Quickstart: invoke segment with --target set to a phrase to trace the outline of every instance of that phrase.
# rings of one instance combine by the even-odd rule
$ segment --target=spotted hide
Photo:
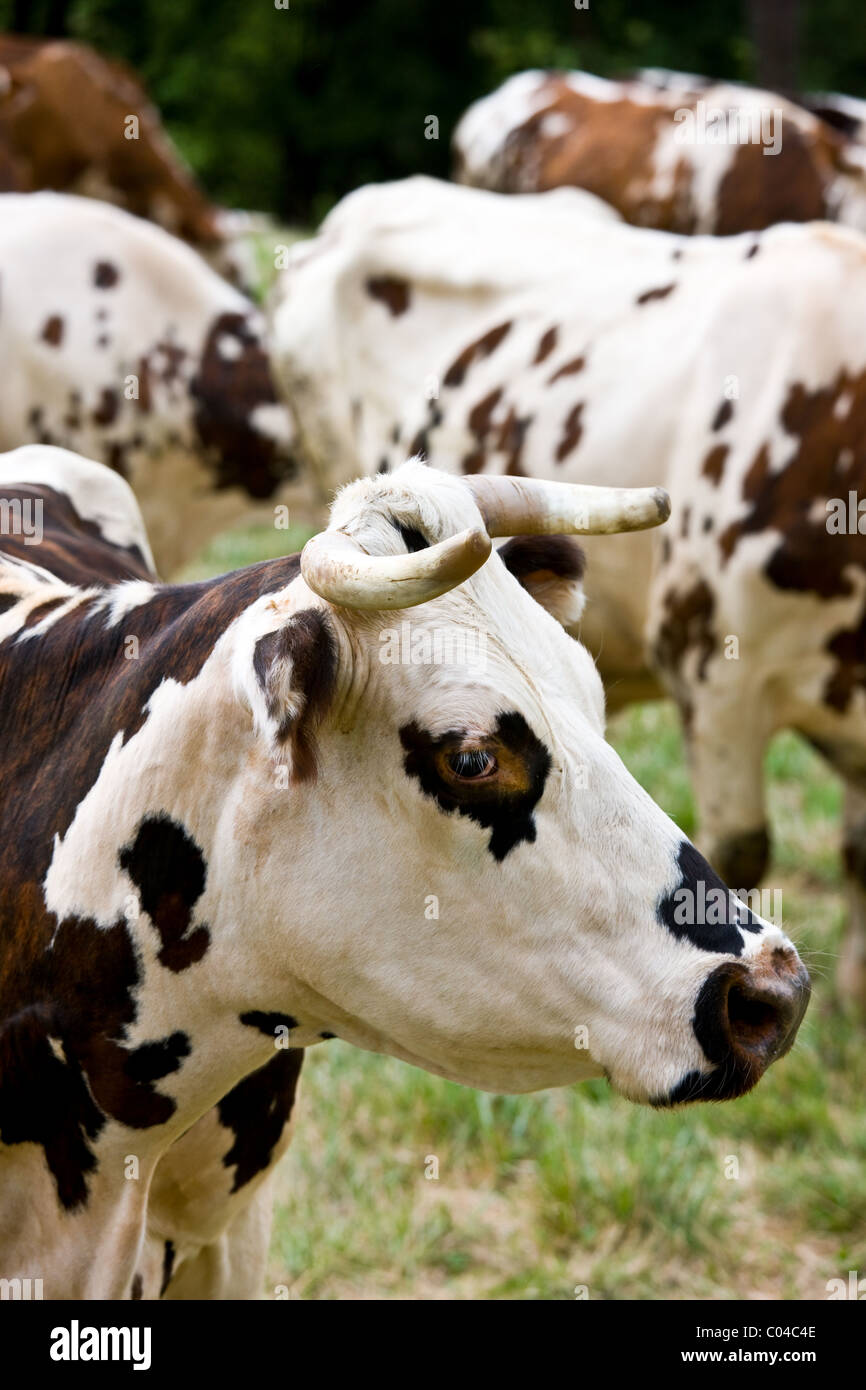
[[[0,445],[6,449],[34,441],[74,449],[108,464],[131,482],[141,503],[160,571],[169,575],[216,531],[253,505],[274,501],[292,473],[289,421],[274,392],[258,314],[250,302],[207,267],[194,251],[155,226],[95,201],[48,193],[0,196]]]
[[[470,107],[456,127],[453,139],[455,174],[460,182],[502,192],[540,192],[564,185],[582,188],[606,200],[629,223],[682,233],[734,234],[783,222],[828,218],[866,230],[866,148],[829,106],[815,105],[828,120],[775,94],[737,85],[714,84],[673,72],[617,83],[582,72],[528,71],[509,78],[497,91]]]
[[[259,1298],[263,1290],[276,1164],[286,1145],[304,1049],[335,1037],[492,1091],[524,1091],[604,1074],[631,1099],[657,1105],[740,1096],[790,1047],[808,997],[808,979],[787,937],[736,899],[628,774],[603,738],[603,696],[591,658],[520,585],[498,554],[413,612],[415,633],[450,632],[450,659],[437,667],[381,659],[402,613],[332,604],[297,556],[269,561],[200,584],[157,584],[141,519],[127,484],[102,466],[49,447],[32,447],[0,458],[0,1166],[0,1276],[42,1279],[45,1298]],[[406,571],[459,548],[485,524],[466,483],[410,461],[392,477],[364,480],[340,495],[321,544],[356,544],[368,563]],[[578,559],[517,542],[511,561],[528,576],[554,569],[579,578]],[[465,656],[483,630],[487,662]],[[440,908],[434,934],[424,915],[433,893]],[[575,1049],[576,1023],[589,1028],[590,1048]],[[715,916],[694,911],[711,891]]]
[[[387,471],[409,450],[453,474],[499,474],[629,486],[661,479],[674,500],[671,523],[660,532],[586,540],[588,604],[580,632],[599,661],[612,704],[672,692],[685,721],[705,849],[724,877],[745,889],[761,880],[769,853],[762,767],[765,744],[778,729],[795,728],[820,748],[852,789],[866,780],[866,522],[857,510],[866,498],[866,349],[866,246],[857,232],[827,224],[789,225],[729,238],[681,237],[610,222],[570,190],[512,197],[417,179],[361,190],[342,202],[285,273],[274,317],[275,354],[299,433],[300,453],[332,485],[355,471]],[[845,992],[866,1001],[866,931],[857,912],[840,979]],[[855,900],[864,897],[863,815],[851,815],[845,859],[858,873]],[[385,279],[402,287],[398,314],[369,288]],[[312,323],[329,324],[310,351]]]

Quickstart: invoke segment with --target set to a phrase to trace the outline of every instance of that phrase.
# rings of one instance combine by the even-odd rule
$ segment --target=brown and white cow
[[[0,461],[5,530],[0,585],[0,712],[3,797],[0,808],[0,1267],[3,1278],[42,1278],[45,1298],[238,1297],[261,1293],[270,1214],[270,1175],[285,1145],[303,1049],[335,1036],[472,1086],[516,1093],[604,1074],[631,1099],[657,1105],[741,1095],[791,1044],[806,1003],[809,979],[787,937],[736,899],[625,769],[604,739],[603,689],[590,656],[519,584],[489,538],[522,531],[512,548],[571,555],[572,580],[581,568],[574,543],[545,532],[609,532],[657,524],[667,514],[665,494],[451,478],[415,462],[342,491],[328,527],[298,556],[263,563],[207,582],[172,587],[154,582],[143,524],[126,483],[99,466],[54,449],[26,448]],[[439,909],[434,933],[425,915],[433,894]],[[393,648],[409,628],[408,656]]]
[[[262,335],[263,321],[254,306],[181,241],[149,223],[102,203],[58,194],[0,195],[0,449],[38,441],[76,450],[112,466],[131,482],[141,503],[161,572],[170,574],[203,543],[252,504],[272,499],[292,475],[289,416],[276,396]]]
[[[0,192],[30,192],[48,189],[102,199],[155,223],[192,244],[222,272],[237,280],[243,270],[231,242],[232,217],[207,199],[162,126],[159,114],[132,69],[77,42],[0,34]]]
[[[635,486],[659,478],[673,498],[673,520],[663,534],[587,543],[589,601],[580,632],[599,662],[613,704],[670,691],[684,716],[704,851],[726,880],[746,889],[760,880],[769,859],[762,755],[777,729],[795,728],[815,744],[845,780],[851,801],[844,847],[856,909],[840,977],[845,992],[866,1002],[866,809],[856,803],[866,778],[866,523],[858,521],[857,500],[866,496],[866,240],[831,224],[788,225],[736,238],[684,238],[591,216],[567,191],[510,198],[419,178],[354,193],[332,212],[317,239],[298,248],[274,311],[275,353],[294,416],[299,454],[333,484],[358,471],[388,470],[408,452],[422,452],[432,464],[456,474],[496,474]],[[553,578],[537,565],[534,583]]]
[[[685,75],[665,73],[665,85],[639,79],[616,83],[583,72],[527,71],[508,79],[501,87],[469,108],[454,131],[455,176],[460,182],[502,192],[537,192],[564,185],[578,186],[608,201],[629,223],[682,233],[736,234],[786,221],[835,220],[866,230],[866,148],[817,116],[775,94],[732,84],[704,84]]]

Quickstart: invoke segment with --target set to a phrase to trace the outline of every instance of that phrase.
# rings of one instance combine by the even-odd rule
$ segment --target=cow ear
[[[519,536],[511,539],[499,549],[498,554],[509,570],[532,597],[567,629],[579,624],[586,602],[582,582],[585,569],[585,555],[579,545],[569,536]]]
[[[260,637],[254,646],[253,667],[258,691],[263,699],[269,729],[278,747],[290,754],[292,780],[297,783],[315,780],[317,765],[316,733],[330,705],[336,683],[338,656],[337,640],[327,615],[320,609],[311,608],[297,612],[281,627]]]

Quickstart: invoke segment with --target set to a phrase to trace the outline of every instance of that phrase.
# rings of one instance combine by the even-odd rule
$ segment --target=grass
[[[523,1097],[491,1096],[446,1082],[394,1060],[365,1054],[336,1041],[311,1050],[305,1063],[294,1143],[280,1169],[268,1293],[283,1284],[299,1299],[572,1299],[584,1288],[592,1299],[825,1299],[827,1280],[866,1268],[866,1117],[862,1095],[866,1064],[866,1033],[833,1004],[832,970],[844,921],[837,842],[841,786],[810,747],[787,733],[774,741],[766,758],[775,861],[769,881],[782,891],[786,925],[812,968],[815,998],[794,1050],[750,1095],[732,1104],[661,1113],[629,1104],[600,1082]],[[609,737],[636,777],[687,833],[695,833],[695,815],[677,719],[669,703],[635,706],[613,719]],[[287,535],[266,528],[223,535],[199,562],[200,573],[229,568],[287,549]]]
[[[285,530],[276,528],[273,524],[263,521],[253,525],[224,532],[216,536],[204,550],[177,577],[182,581],[193,581],[234,570],[259,561],[287,555],[299,551],[312,533],[309,528],[293,526]]]

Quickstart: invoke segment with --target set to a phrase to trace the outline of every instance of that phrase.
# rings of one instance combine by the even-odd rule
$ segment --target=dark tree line
[[[512,72],[528,66],[577,66],[606,75],[619,75],[636,66],[666,66],[788,89],[826,88],[866,95],[866,35],[861,0],[760,0],[702,5],[692,0],[591,0],[578,10],[572,0],[289,0],[285,10],[270,0],[23,0],[0,0],[0,27],[17,32],[77,37],[135,66],[162,110],[168,127],[212,196],[231,205],[265,209],[299,222],[314,222],[341,194],[361,183],[419,171],[446,176],[450,131],[465,106]],[[439,139],[425,139],[425,120],[437,116]]]

